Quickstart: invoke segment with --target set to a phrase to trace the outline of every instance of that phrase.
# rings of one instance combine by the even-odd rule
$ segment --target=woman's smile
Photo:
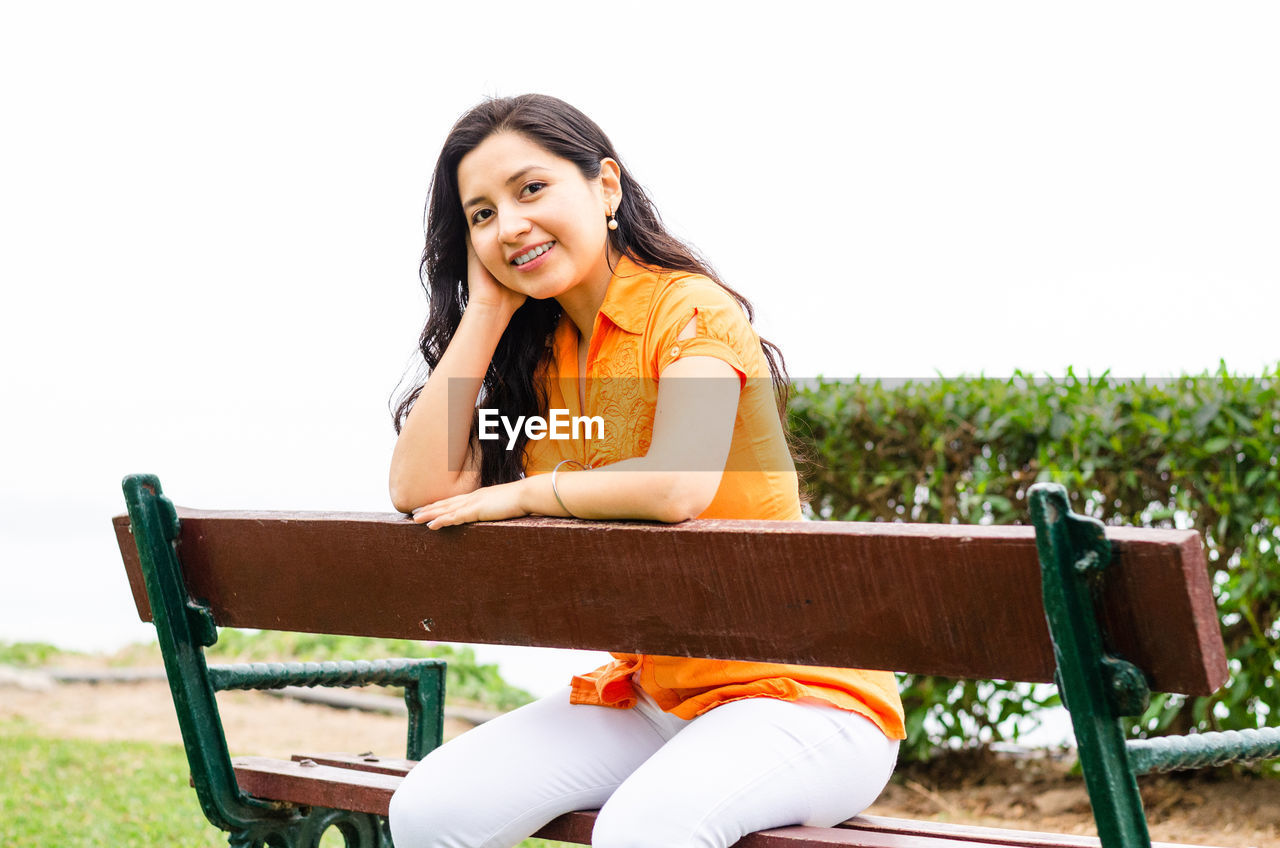
[[[552,240],[535,245],[516,254],[510,262],[518,270],[523,272],[532,271],[545,263],[545,258],[550,254],[556,243]]]

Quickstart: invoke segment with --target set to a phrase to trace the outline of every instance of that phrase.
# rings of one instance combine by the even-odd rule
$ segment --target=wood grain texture
[[[785,827],[749,834],[737,843],[735,848],[792,848],[833,845],[869,848],[970,848],[998,846],[1005,848],[1098,848],[1100,844],[1097,838],[859,815],[833,828]],[[233,762],[240,787],[250,795],[312,806],[329,806],[386,816],[391,797],[411,761],[385,760],[386,771],[337,767],[325,763],[348,763],[368,766],[359,755],[335,753],[306,758],[315,764],[255,757],[235,758]],[[538,838],[589,845],[596,816],[594,810],[562,814],[532,835]],[[1155,843],[1152,848],[1180,848],[1169,843]]]
[[[879,523],[698,520],[677,525],[530,518],[429,531],[399,515],[350,513],[217,512],[180,509],[180,551],[189,591],[211,607],[218,625],[445,641],[547,646],[881,669],[962,677],[1051,681],[1054,663],[1042,602],[1033,528]],[[1226,679],[1227,669],[1201,541],[1193,531],[1107,528],[1117,557],[1099,587],[1105,634],[1114,651],[1143,669],[1155,690],[1209,695]],[[127,519],[118,515],[115,527],[140,615],[150,619]]]
[[[318,753],[294,754],[290,759],[295,762],[309,760],[318,764],[404,777],[417,761],[400,758],[387,758],[374,756],[370,754],[355,754],[344,752],[326,752]]]
[[[901,835],[922,835],[973,840],[984,844],[1014,846],[1018,848],[1098,848],[1101,842],[1095,837],[1070,835],[1000,828],[996,828],[869,815],[859,815],[836,826],[842,828]],[[308,754],[296,754],[291,758],[295,761],[307,759],[320,764],[376,772],[403,777],[417,762],[400,758],[386,758],[340,752],[327,752]],[[547,827],[578,830],[576,824],[566,821],[563,825],[554,824]],[[1169,843],[1154,843],[1153,848],[1158,848]],[[593,819],[593,814],[583,813],[583,817]]]
[[[957,839],[966,839],[986,845],[1001,845],[1016,848],[1101,848],[1100,840],[1095,837],[977,826],[866,815],[859,815],[837,826],[870,832],[895,833],[914,836],[918,835]],[[1179,844],[1163,842],[1152,842],[1152,848],[1190,848]],[[1207,846],[1196,846],[1193,848],[1210,848]]]
[[[256,797],[299,804],[386,815],[391,796],[404,778],[383,774],[259,757],[239,757],[231,759],[238,785],[243,792]]]

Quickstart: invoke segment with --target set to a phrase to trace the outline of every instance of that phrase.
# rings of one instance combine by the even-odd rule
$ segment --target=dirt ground
[[[1083,782],[1068,773],[1069,762],[1049,756],[987,755],[954,757],[920,766],[900,767],[894,780],[868,814],[1076,834],[1095,834]],[[1280,781],[1184,774],[1143,778],[1140,783],[1154,840],[1238,848],[1280,845]],[[255,692],[226,692],[218,698],[232,753],[287,757],[292,753],[334,751],[371,751],[384,756],[403,756],[406,729],[403,718],[294,702]],[[0,721],[20,716],[53,736],[105,740],[181,741],[167,685],[161,682],[117,684],[66,683],[39,690],[10,686],[0,687]],[[462,721],[448,721],[445,735],[450,737],[470,727]]]

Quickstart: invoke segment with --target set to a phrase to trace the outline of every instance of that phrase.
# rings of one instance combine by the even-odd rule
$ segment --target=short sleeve
[[[677,359],[690,356],[710,356],[726,362],[737,372],[741,385],[745,385],[750,355],[746,345],[757,345],[755,333],[740,305],[719,285],[704,277],[692,277],[674,282],[660,299],[655,316],[655,373],[659,374]],[[691,320],[695,322],[693,337],[679,339],[680,334]]]

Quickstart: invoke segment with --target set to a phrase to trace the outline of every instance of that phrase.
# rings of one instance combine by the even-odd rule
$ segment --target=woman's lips
[[[556,242],[552,241],[545,243],[549,246],[542,253],[533,259],[522,264],[511,263],[517,271],[527,271],[532,270],[541,265],[554,250],[556,246]]]

